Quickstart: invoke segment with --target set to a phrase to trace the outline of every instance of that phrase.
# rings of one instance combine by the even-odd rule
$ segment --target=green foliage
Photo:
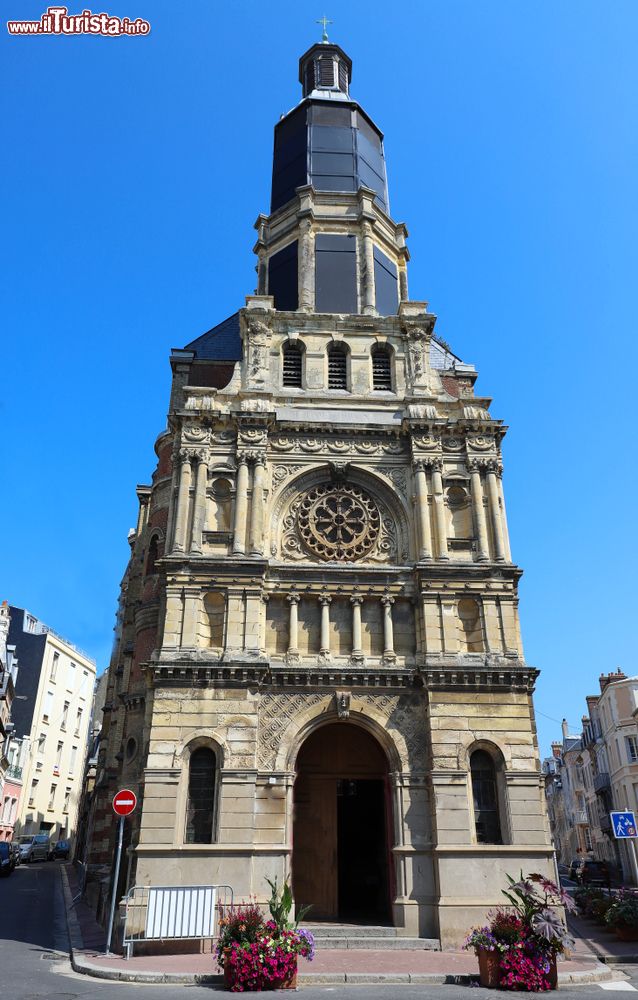
[[[288,880],[284,879],[283,887],[279,889],[277,876],[273,881],[265,877],[271,889],[271,896],[269,902],[269,910],[272,919],[279,931],[290,930],[297,930],[300,922],[311,908],[310,906],[301,907],[297,913],[294,923],[289,920],[293,902],[292,892]]]
[[[617,927],[638,928],[638,897],[629,893],[621,892],[611,905],[606,911],[605,916],[606,923],[613,928]]]

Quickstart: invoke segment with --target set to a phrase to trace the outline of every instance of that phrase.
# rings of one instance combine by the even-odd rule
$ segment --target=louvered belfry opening
[[[328,389],[347,390],[347,358],[345,349],[339,345],[332,345],[328,351]]]
[[[392,380],[391,359],[387,348],[381,347],[375,347],[372,352],[373,391],[392,391]]]
[[[287,342],[283,348],[283,376],[282,380],[285,387],[289,387],[302,388],[302,351],[299,345],[294,342]]]
[[[334,62],[332,57],[326,56],[318,60],[319,72],[319,82],[321,87],[332,87],[335,85],[334,72]]]

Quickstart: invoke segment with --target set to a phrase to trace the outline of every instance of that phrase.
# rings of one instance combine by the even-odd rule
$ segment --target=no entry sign
[[[134,792],[129,789],[122,789],[116,793],[113,799],[113,809],[116,814],[121,817],[130,815],[136,807],[137,803],[137,798]]]

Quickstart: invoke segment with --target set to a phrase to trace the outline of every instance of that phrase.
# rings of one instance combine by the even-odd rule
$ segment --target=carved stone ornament
[[[379,536],[381,525],[381,515],[372,498],[359,487],[345,484],[324,484],[311,489],[301,500],[297,514],[297,522],[299,534],[306,548],[323,560],[350,562],[363,557],[375,546]]]
[[[340,691],[335,691],[335,699],[338,718],[348,720],[350,713],[350,707],[351,697],[350,692]]]
[[[204,427],[195,423],[188,423],[184,425],[183,432],[184,439],[190,442],[204,442],[208,436],[208,430]]]
[[[272,333],[267,324],[255,317],[251,317],[248,322],[248,353],[247,380],[249,385],[263,385],[266,380],[268,372],[268,357]]]

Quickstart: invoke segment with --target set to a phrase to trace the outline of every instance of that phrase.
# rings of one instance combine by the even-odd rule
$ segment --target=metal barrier
[[[227,885],[210,885],[206,886],[133,886],[125,898],[125,914],[123,940],[127,959],[131,957],[134,944],[149,941],[204,939],[216,937],[220,912],[233,905],[233,889]]]

